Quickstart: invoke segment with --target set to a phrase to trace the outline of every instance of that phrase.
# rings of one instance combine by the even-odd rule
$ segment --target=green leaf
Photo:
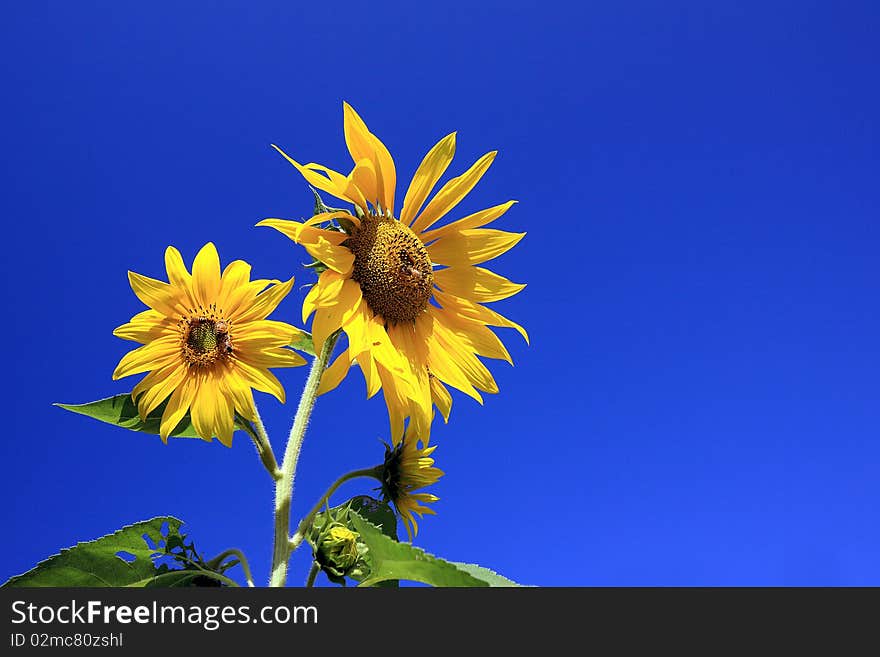
[[[139,415],[137,406],[132,400],[130,392],[83,404],[64,404],[58,403],[54,405],[69,411],[89,417],[110,424],[134,431],[158,435],[162,415],[167,404],[167,400],[161,404],[142,421]],[[199,438],[191,421],[189,413],[187,413],[171,433],[169,437],[186,438]],[[236,417],[236,429],[242,429]]]
[[[289,346],[290,346],[297,350],[308,354],[314,356],[315,352],[311,334],[308,331],[300,330],[292,339]]]
[[[111,534],[92,541],[78,543],[41,562],[34,568],[20,575],[10,578],[3,587],[72,587],[145,586],[160,575],[168,575],[182,571],[162,571],[155,566],[154,556],[161,551],[160,545],[165,539],[161,528],[167,523],[168,533],[178,533],[182,521],[171,516],[155,518],[127,526]],[[145,539],[145,534],[156,547],[151,547]],[[186,576],[194,575],[192,571],[187,571]],[[183,579],[179,576],[172,579]]]
[[[518,586],[517,584],[489,570],[478,566],[447,561],[429,554],[407,543],[399,543],[384,535],[380,529],[360,516],[357,512],[350,512],[350,519],[353,526],[369,549],[367,557],[371,573],[361,582],[359,586],[371,586],[389,580],[409,580],[423,583],[438,587],[477,587]]]
[[[449,562],[456,566],[459,570],[463,570],[473,576],[486,582],[489,586],[496,587],[517,587],[522,586],[515,582],[487,568],[478,565],[461,562]]]
[[[397,517],[390,505],[386,502],[371,497],[367,495],[360,495],[354,497],[349,500],[351,510],[355,511],[363,518],[377,527],[385,535],[394,540],[398,540],[397,529]]]
[[[351,505],[350,509],[354,511],[381,530],[384,535],[395,541],[398,541],[397,528],[397,517],[390,505],[386,502],[364,495],[352,497],[349,501]],[[380,587],[395,588],[399,586],[398,580],[392,579],[376,584]],[[350,529],[354,529],[349,520]]]

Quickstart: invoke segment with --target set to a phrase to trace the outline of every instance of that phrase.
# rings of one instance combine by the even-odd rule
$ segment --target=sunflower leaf
[[[169,535],[178,533],[182,521],[171,516],[159,517],[126,526],[112,534],[87,542],[81,542],[41,562],[33,569],[9,579],[3,587],[70,587],[145,586],[160,576],[164,577],[166,586],[184,577],[191,578],[193,571],[164,571],[154,563],[156,555],[162,553],[160,546]],[[156,547],[151,547],[145,538],[146,536]],[[173,573],[175,577],[165,577]],[[163,526],[168,528],[163,532]]]
[[[68,411],[79,414],[110,424],[134,431],[159,435],[160,421],[168,401],[162,403],[142,420],[139,415],[137,406],[132,400],[130,392],[82,404],[64,404],[58,403],[52,404]],[[189,413],[187,413],[171,433],[169,437],[184,438],[199,438],[191,421]],[[236,422],[236,429],[244,429]]]
[[[480,566],[446,561],[410,544],[397,542],[383,534],[379,528],[362,517],[359,513],[352,511],[350,517],[353,526],[369,549],[367,560],[370,567],[370,574],[360,582],[360,586],[373,586],[388,580],[406,580],[424,583],[436,587],[505,587],[520,586],[514,582]]]

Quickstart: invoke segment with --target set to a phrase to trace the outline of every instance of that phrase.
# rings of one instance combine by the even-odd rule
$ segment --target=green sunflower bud
[[[340,525],[331,528],[325,535],[319,545],[319,551],[326,565],[343,574],[355,566],[359,558],[357,542],[358,536],[346,527]]]
[[[367,569],[364,558],[368,550],[358,534],[340,521],[347,520],[347,508],[343,512],[336,514],[328,513],[325,522],[313,526],[310,542],[314,552],[314,560],[332,582],[344,585],[346,576],[357,580],[364,575]]]

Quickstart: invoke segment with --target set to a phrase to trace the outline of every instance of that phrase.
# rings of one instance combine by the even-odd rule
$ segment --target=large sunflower
[[[164,442],[189,410],[193,425],[200,438],[210,441],[214,435],[225,445],[231,446],[235,413],[250,421],[256,420],[252,388],[272,394],[283,402],[286,395],[281,384],[268,368],[297,366],[305,363],[304,358],[285,348],[300,331],[289,324],[265,319],[291,290],[293,281],[250,280],[251,266],[242,260],[232,261],[221,274],[218,254],[214,244],[208,243],[196,255],[190,276],[178,251],[169,245],[164,256],[169,284],[129,271],[130,285],[139,299],[149,307],[115,330],[113,335],[144,344],[123,357],[112,375],[114,379],[150,371],[135,387],[132,393],[142,419],[168,398],[160,423],[160,434]]]
[[[415,174],[404,198],[399,217],[395,214],[396,167],[388,150],[348,104],[344,104],[344,135],[355,168],[346,176],[318,164],[302,165],[275,147],[313,186],[354,205],[354,212],[340,211],[321,213],[304,222],[268,218],[257,225],[272,226],[299,244],[327,267],[303,303],[303,322],[314,312],[312,329],[316,350],[339,327],[348,335],[348,347],[323,374],[320,392],[327,392],[337,386],[355,361],[365,375],[368,397],[383,389],[389,412],[393,443],[402,439],[405,418],[411,417],[418,435],[428,437],[434,403],[447,421],[452,403],[447,384],[482,402],[480,391],[491,393],[499,391],[491,374],[477,356],[511,360],[508,351],[488,326],[513,327],[528,340],[525,329],[481,304],[513,296],[525,287],[478,266],[512,248],[525,234],[482,228],[505,213],[515,202],[509,201],[433,229],[471,190],[491,164],[497,152],[488,152],[464,173],[447,181],[426,205],[426,200],[451,162],[455,148],[455,132],[445,137],[428,152]]]

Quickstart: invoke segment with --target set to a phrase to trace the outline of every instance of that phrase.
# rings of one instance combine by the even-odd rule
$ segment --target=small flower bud
[[[359,557],[356,534],[344,526],[338,525],[330,529],[322,539],[319,546],[319,551],[326,565],[331,566],[341,574],[345,574],[355,566]]]

